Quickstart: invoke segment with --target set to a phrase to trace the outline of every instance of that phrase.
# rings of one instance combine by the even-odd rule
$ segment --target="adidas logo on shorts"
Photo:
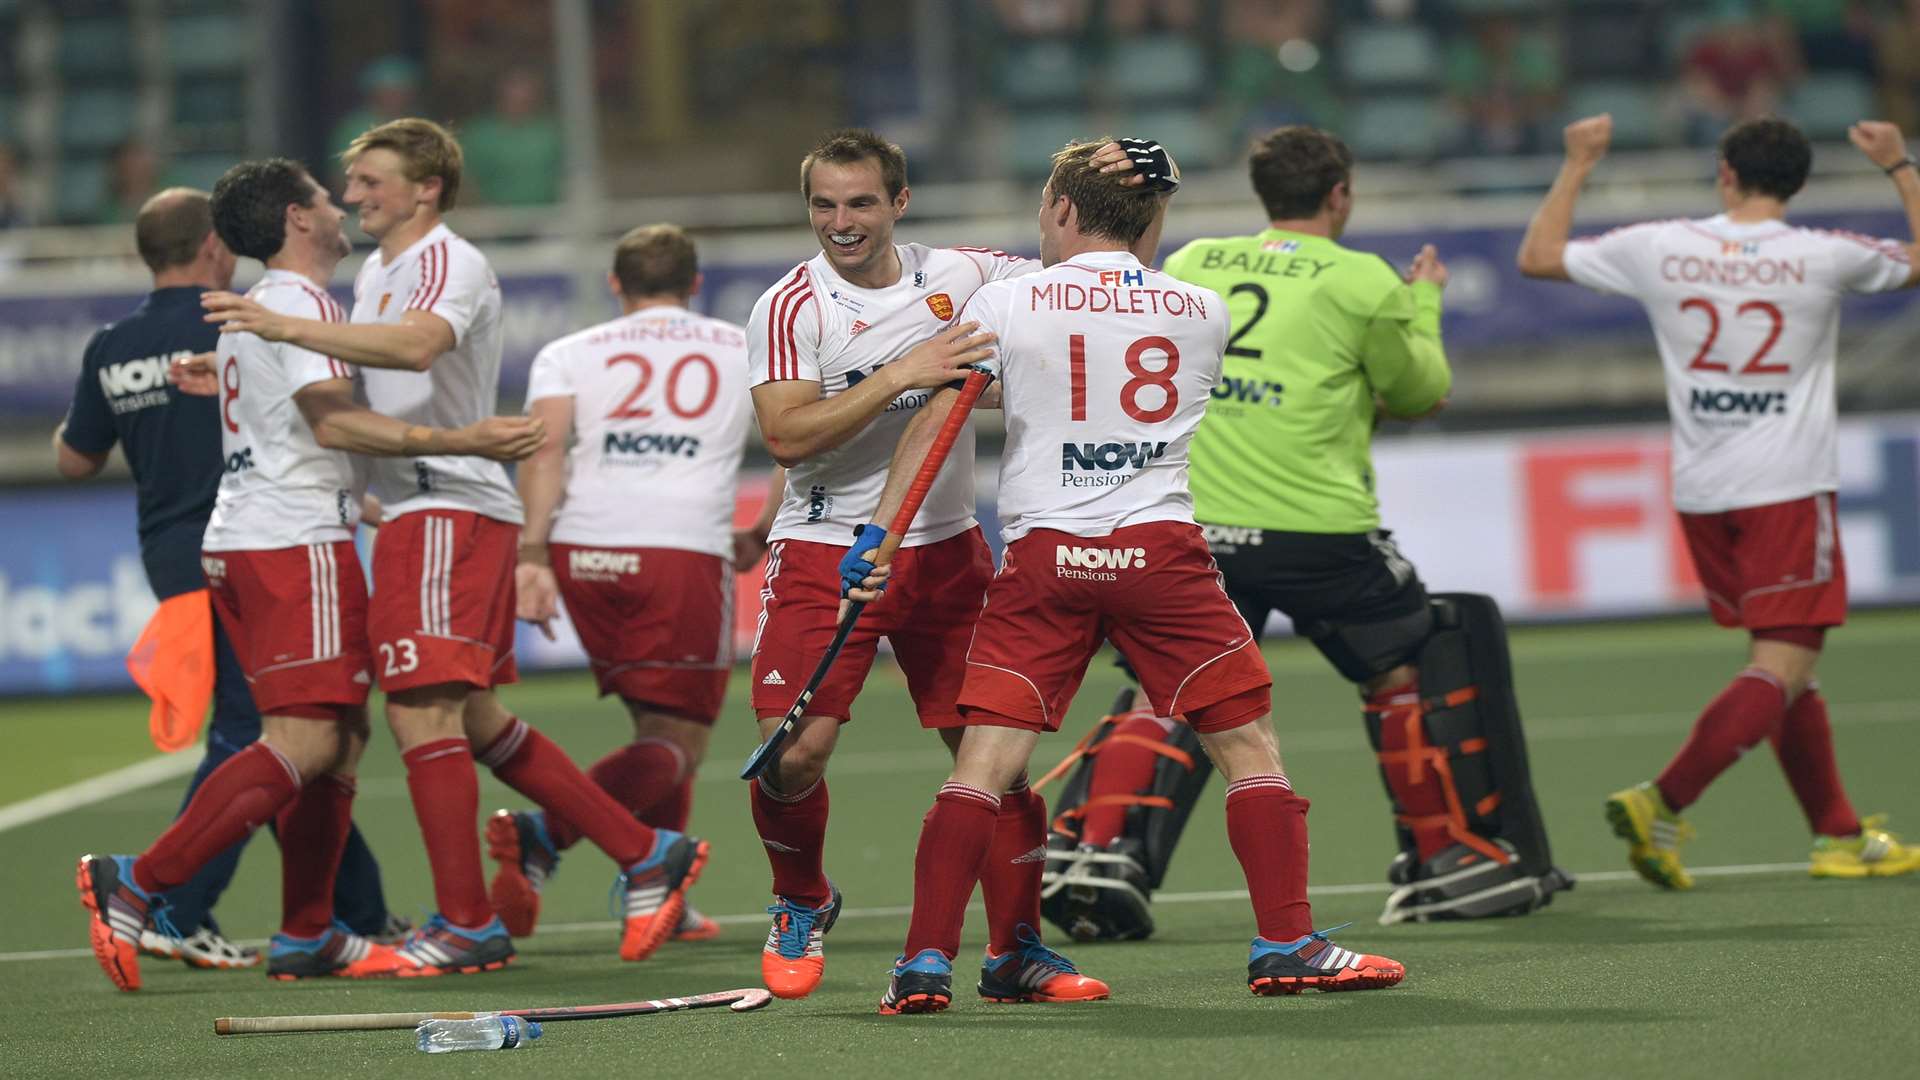
[[[777,669],[770,671],[761,681],[761,685],[778,686],[785,686],[785,681]]]

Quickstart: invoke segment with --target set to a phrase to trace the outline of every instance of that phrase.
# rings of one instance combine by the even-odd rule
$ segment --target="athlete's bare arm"
[[[1849,140],[1878,167],[1888,170],[1908,221],[1910,240],[1906,247],[1911,269],[1904,287],[1911,288],[1920,285],[1920,169],[1914,165],[1901,132],[1895,124],[1879,121],[1862,121],[1849,128]]]
[[[762,507],[755,521],[747,526],[733,530],[731,564],[735,570],[744,572],[752,567],[767,550],[769,535],[784,497],[786,478],[786,468],[776,465],[769,478]]]
[[[529,456],[545,441],[545,425],[533,418],[492,417],[452,430],[410,424],[372,411],[354,400],[353,385],[350,379],[330,379],[307,385],[294,394],[294,400],[321,447],[376,456],[479,456],[498,461],[517,461]]]
[[[1565,158],[1551,188],[1530,221],[1516,259],[1518,268],[1525,276],[1555,280],[1571,280],[1564,266],[1564,254],[1570,234],[1574,209],[1581,188],[1592,171],[1607,153],[1613,126],[1610,113],[1575,121],[1564,129]]]
[[[457,342],[453,327],[442,317],[423,310],[406,310],[398,324],[361,324],[307,319],[276,312],[242,295],[223,291],[202,294],[206,322],[218,324],[223,333],[249,332],[269,341],[284,341],[318,353],[363,366],[416,371],[428,371],[435,359],[454,348]]]
[[[62,478],[69,480],[85,480],[97,475],[104,467],[111,452],[86,453],[73,448],[64,438],[67,424],[63,421],[56,428],[51,439],[56,455],[56,470]]]
[[[907,390],[938,387],[966,376],[968,365],[988,358],[993,335],[975,332],[979,324],[970,322],[947,329],[874,372],[847,391],[826,399],[817,380],[786,380],[764,383],[753,389],[754,405],[761,430],[771,455],[781,466],[792,467],[840,446],[866,428],[897,397]]]
[[[573,429],[575,398],[563,395],[538,399],[529,404],[528,413],[556,435],[517,468],[517,487],[526,512],[516,569],[516,618],[536,625],[549,640],[555,640],[550,623],[558,614],[557,587],[548,547],[555,514],[563,500],[565,489],[565,456]]]

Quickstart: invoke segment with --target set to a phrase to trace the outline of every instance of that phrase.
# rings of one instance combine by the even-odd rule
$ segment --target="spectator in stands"
[[[1185,32],[1193,30],[1199,22],[1201,5],[1197,0],[1107,0],[1105,7],[1106,20],[1110,30],[1116,34],[1125,36],[1157,31]]]
[[[508,70],[497,84],[493,110],[474,119],[460,135],[469,175],[478,180],[477,192],[484,201],[498,205],[526,206],[550,205],[560,200],[563,170],[561,129],[545,103],[543,77],[533,69],[517,68]]]
[[[1325,0],[1227,0],[1222,13],[1224,52],[1220,69],[1219,87],[1229,126],[1238,136],[1247,137],[1285,125],[1302,124],[1324,128],[1341,128],[1340,104],[1329,83],[1329,66],[1325,61]]]
[[[1799,66],[1807,69],[1864,72],[1871,70],[1874,55],[1873,14],[1861,0],[1766,0],[1766,8],[1771,15],[1778,41]]]
[[[112,152],[109,162],[105,198],[91,217],[92,222],[103,224],[132,224],[146,200],[159,190],[160,163],[157,154],[145,143],[136,138],[121,142]]]
[[[1492,17],[1479,22],[1470,33],[1453,41],[1447,51],[1445,75],[1449,104],[1463,119],[1462,136],[1468,152],[1505,154],[1538,150],[1543,122],[1553,117],[1564,77],[1558,45],[1542,31],[1524,31],[1512,18]]]
[[[11,145],[0,142],[0,231],[27,224],[27,214],[19,184],[16,155]]]
[[[1689,47],[1682,64],[1681,80],[1689,138],[1696,143],[1711,143],[1731,124],[1775,112],[1794,71],[1791,57],[1785,55],[1774,32],[1762,21],[1755,19],[1749,6],[1736,0],[1722,5],[1719,18]]]
[[[1078,36],[1086,26],[1092,0],[993,0],[993,12],[1000,25],[1013,37],[1034,37]]]
[[[382,123],[418,113],[419,65],[405,56],[389,55],[375,60],[362,70],[359,79],[362,103],[339,120],[331,131],[326,153],[331,157],[347,147],[358,135]]]
[[[1920,130],[1920,0],[1905,0],[1897,8],[1883,15],[1873,35],[1876,46],[1875,69],[1879,79],[1880,99],[1887,118],[1903,131]]]

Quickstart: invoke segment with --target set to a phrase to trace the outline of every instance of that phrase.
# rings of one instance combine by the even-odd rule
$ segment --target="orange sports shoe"
[[[546,828],[544,812],[539,811],[517,812],[501,809],[488,819],[485,835],[489,855],[498,866],[489,888],[489,902],[511,936],[524,937],[534,932],[540,910],[542,886],[557,869],[558,854]]]
[[[719,937],[722,931],[720,924],[715,920],[688,905],[684,911],[679,925],[670,936],[670,940],[678,942],[697,942],[710,940]]]
[[[397,947],[378,943],[335,926],[319,937],[308,939],[277,933],[270,940],[268,948],[267,973],[270,978],[282,981],[320,977],[368,978],[394,977],[411,965],[399,955]]]
[[[827,903],[817,908],[798,904],[784,896],[776,896],[776,902],[766,910],[774,919],[761,956],[763,983],[774,995],[784,999],[799,999],[808,996],[820,983],[824,969],[823,937],[831,930],[843,908],[842,893],[829,883],[830,897]]]
[[[1333,945],[1326,936],[1350,923],[1314,932],[1284,943],[1256,937],[1252,943],[1248,968],[1248,986],[1255,995],[1268,996],[1296,994],[1308,989],[1330,992],[1384,988],[1396,985],[1404,978],[1405,970],[1402,964],[1388,958],[1358,953]]]
[[[1104,982],[1081,974],[1067,958],[1043,944],[1034,928],[1022,923],[1016,929],[1017,947],[997,956],[989,952],[985,956],[977,989],[983,1000],[1001,1003],[1055,1003],[1100,1001],[1110,998],[1110,988]]]
[[[624,929],[619,954],[624,961],[639,961],[648,958],[681,924],[688,889],[697,881],[710,853],[709,843],[671,830],[659,829],[653,852],[643,861],[624,870],[615,882],[616,891],[624,891]]]
[[[140,938],[154,899],[134,885],[132,874],[134,856],[97,856],[89,854],[79,858],[76,873],[76,884],[82,903],[89,913],[89,931],[92,950],[103,971],[116,987],[124,991],[137,991],[143,986],[138,960]]]

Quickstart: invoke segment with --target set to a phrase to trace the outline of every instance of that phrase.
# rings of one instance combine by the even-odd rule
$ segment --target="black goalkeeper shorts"
[[[1396,549],[1387,530],[1356,534],[1323,534],[1276,531],[1230,526],[1201,526],[1224,578],[1226,592],[1259,638],[1271,612],[1278,610],[1350,680],[1361,683],[1412,659],[1427,636],[1428,593],[1411,563]],[[1365,640],[1369,659],[1359,659],[1346,642]]]

